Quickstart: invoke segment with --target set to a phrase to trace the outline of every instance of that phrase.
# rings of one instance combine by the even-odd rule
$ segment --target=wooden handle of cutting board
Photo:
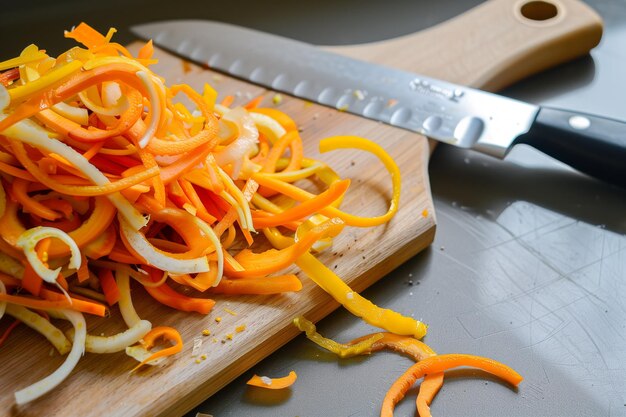
[[[505,87],[528,76],[585,54],[600,42],[603,27],[601,18],[588,6],[577,0],[491,0],[450,20],[426,30],[390,40],[352,46],[326,47],[326,49],[357,58],[390,66],[457,83],[494,91]]]

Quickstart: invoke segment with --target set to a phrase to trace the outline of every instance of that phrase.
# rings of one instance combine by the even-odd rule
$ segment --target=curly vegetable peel
[[[380,413],[380,417],[392,417],[395,406],[404,396],[418,379],[423,378],[416,400],[416,408],[420,417],[431,417],[430,404],[443,385],[444,379],[444,371],[449,369],[466,366],[481,369],[504,380],[513,386],[517,386],[523,379],[515,370],[495,360],[474,355],[460,354],[451,354],[437,355],[435,351],[424,343],[412,337],[399,335],[392,333],[375,333],[363,336],[344,344],[335,341],[324,337],[317,332],[314,324],[302,316],[294,318],[293,323],[297,328],[305,333],[307,338],[323,348],[335,354],[341,358],[370,354],[384,349],[388,349],[408,356],[416,362],[399,378],[395,381],[385,396]]]
[[[389,155],[372,141],[352,136],[331,137],[320,142],[321,153],[338,149],[359,149],[376,155],[391,174],[392,196],[387,213],[371,218],[345,213],[339,207],[350,185],[324,163],[305,157],[297,123],[279,109],[258,107],[264,100],[258,97],[242,107],[231,108],[233,97],[216,104],[217,92],[207,84],[201,95],[185,84],[169,86],[148,67],[155,63],[151,41],[135,57],[111,39],[115,29],[103,35],[83,23],[65,34],[80,44],[55,58],[31,44],[19,56],[0,63],[0,269],[4,291],[0,291],[0,306],[13,316],[33,318],[33,327],[69,356],[61,367],[48,377],[15,393],[19,404],[32,401],[58,386],[70,373],[85,350],[97,353],[124,351],[144,365],[154,365],[183,350],[183,338],[174,327],[154,326],[134,311],[130,278],[157,302],[178,310],[207,314],[216,305],[211,295],[278,294],[302,289],[298,276],[280,272],[294,264],[353,313],[374,325],[396,333],[423,337],[427,326],[395,312],[379,308],[356,293],[310,253],[325,250],[345,226],[370,227],[389,222],[399,208],[400,171]],[[110,336],[87,335],[84,314],[105,316],[109,307],[120,311],[127,329]],[[45,318],[35,318],[33,310],[48,311],[53,318],[72,321],[71,343]],[[317,196],[297,186],[297,182],[306,178],[327,186]],[[150,349],[157,338],[169,339],[174,345],[151,354]],[[179,93],[187,97],[190,106],[177,99]],[[274,248],[258,250],[269,243]]]

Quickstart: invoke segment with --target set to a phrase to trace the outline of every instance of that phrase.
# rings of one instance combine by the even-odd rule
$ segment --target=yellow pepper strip
[[[424,338],[428,327],[423,323],[412,318],[404,316],[392,310],[380,308],[354,291],[336,275],[314,256],[307,252],[296,261],[297,266],[308,276],[325,290],[353,314],[361,318],[368,323],[397,334],[406,335],[411,335],[418,339]]]
[[[218,95],[217,91],[210,85],[206,82],[204,85],[202,97],[207,107],[210,111],[213,111]]]
[[[0,62],[0,71],[6,70],[6,69],[19,67],[19,66],[43,59],[47,57],[47,54],[43,51],[39,50],[35,45],[32,44],[26,47],[20,56],[7,60]]]
[[[268,212],[268,213],[277,214],[283,211],[279,206],[257,193],[252,196],[251,202],[256,207],[261,210]]]
[[[371,352],[378,351],[387,348],[406,355],[417,361],[423,360],[428,357],[436,355],[436,352],[428,345],[414,338],[399,335],[391,333],[377,333],[381,336],[379,340],[371,346]],[[373,336],[372,334],[355,339],[347,344],[349,345],[355,343],[359,343]]]
[[[266,177],[276,179],[287,182],[292,183],[299,180],[307,178],[317,173],[321,169],[325,168],[325,165],[321,163],[316,163],[309,166],[298,170],[282,172],[274,173],[266,173],[264,174]]]
[[[428,327],[423,323],[412,318],[404,316],[392,310],[380,308],[354,291],[335,274],[316,258],[307,251],[296,260],[296,265],[318,285],[353,314],[361,318],[368,323],[399,335],[411,335],[418,339],[424,338]],[[276,228],[264,228],[263,231],[265,235],[275,247],[280,248],[293,244],[293,239],[283,236]]]
[[[375,334],[368,338],[365,338],[358,343],[350,344],[342,344],[322,336],[316,331],[316,326],[311,322],[302,316],[299,316],[293,319],[293,323],[300,331],[304,331],[308,339],[320,346],[342,358],[347,358],[368,353],[372,351],[372,345],[383,337],[382,333]]]
[[[321,153],[339,149],[359,149],[365,151],[370,152],[379,158],[386,168],[391,176],[393,189],[392,194],[392,198],[388,212],[381,216],[370,218],[364,218],[346,214],[344,220],[347,224],[356,223],[360,226],[376,226],[387,222],[394,216],[398,209],[401,189],[401,176],[399,168],[391,156],[380,146],[372,141],[360,137],[352,136],[335,136],[324,139],[320,141],[319,148]],[[332,217],[337,216],[333,212],[335,208],[328,208]]]
[[[38,79],[21,86],[16,87],[8,90],[12,103],[32,95],[49,89],[51,85],[55,84],[63,80],[70,75],[80,70],[83,65],[82,61],[73,61],[58,68],[52,70]]]

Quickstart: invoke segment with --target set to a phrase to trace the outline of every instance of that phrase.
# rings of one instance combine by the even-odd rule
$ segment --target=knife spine
[[[157,43],[182,56],[241,79],[254,82],[274,90],[409,130],[458,146],[475,149],[500,158],[504,157],[518,136],[527,132],[538,111],[537,106],[424,76],[361,61],[320,50],[308,44],[229,25],[199,21],[187,21],[182,31],[178,22],[145,25],[143,35],[150,33]],[[211,38],[204,31],[208,25],[218,29]]]

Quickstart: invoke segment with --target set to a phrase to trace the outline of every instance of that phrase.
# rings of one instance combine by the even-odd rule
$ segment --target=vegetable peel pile
[[[377,306],[360,295],[312,254],[326,251],[345,227],[375,227],[389,222],[398,211],[401,187],[400,169],[383,148],[369,140],[354,136],[333,136],[319,141],[319,153],[343,149],[366,151],[378,158],[391,176],[392,194],[387,212],[371,218],[345,212],[340,207],[350,184],[323,162],[305,156],[297,123],[277,108],[262,108],[262,96],[232,108],[232,95],[217,103],[217,92],[206,83],[201,94],[185,84],[171,85],[149,68],[154,63],[152,42],[147,42],[135,56],[113,40],[114,28],[104,36],[83,22],[64,35],[80,44],[55,58],[31,44],[19,56],[0,63],[0,321],[5,315],[14,318],[0,337],[0,347],[20,322],[42,335],[65,360],[53,373],[15,392],[15,403],[22,406],[54,390],[68,377],[86,351],[95,354],[123,352],[130,356],[128,369],[131,374],[146,365],[159,365],[183,350],[184,340],[177,329],[142,319],[132,304],[131,281],[156,302],[176,310],[208,315],[217,303],[211,295],[269,295],[300,291],[300,277],[286,270],[294,265],[345,308],[369,324],[387,330],[342,345],[319,335],[313,324],[300,317],[294,323],[316,343],[344,358],[388,348],[409,355],[417,362],[393,385],[384,400],[381,416],[392,416],[395,405],[418,378],[424,377],[416,403],[421,417],[430,416],[429,404],[443,383],[443,371],[456,366],[476,366],[517,385],[522,379],[514,370],[489,359],[466,355],[438,355],[421,341],[428,328],[423,322]],[[110,336],[88,334],[89,315],[115,321],[109,310],[117,308],[126,329]],[[293,371],[283,378],[253,377],[248,384],[270,389],[282,389],[293,385],[298,375]],[[300,186],[306,180],[324,188],[316,195]],[[55,320],[69,321],[73,327],[63,334]],[[275,106],[283,100],[277,94],[273,100]]]
[[[63,365],[49,376],[14,393],[17,404],[25,404],[56,388],[71,372],[84,352],[101,353],[125,352],[139,363],[128,371],[162,362],[183,349],[184,340],[176,329],[142,319],[133,306],[131,280],[156,302],[181,311],[208,314],[216,305],[211,295],[275,294],[298,291],[303,287],[297,275],[280,271],[295,265],[355,315],[390,332],[422,338],[426,332],[425,324],[377,306],[360,296],[311,254],[326,250],[345,227],[373,227],[389,222],[399,208],[400,172],[392,158],[377,144],[356,136],[338,136],[320,140],[320,153],[343,149],[359,149],[378,157],[391,176],[392,196],[387,212],[377,217],[362,217],[339,209],[349,184],[323,162],[306,157],[296,123],[279,109],[259,107],[262,97],[231,109],[232,96],[217,104],[217,92],[207,83],[200,94],[185,84],[171,85],[149,68],[155,61],[150,41],[134,56],[112,40],[113,28],[104,36],[83,22],[64,35],[80,44],[54,58],[33,44],[25,48],[19,56],[0,63],[0,314],[14,317],[46,337],[59,353],[67,356]],[[88,315],[114,320],[107,312],[118,308],[126,329],[109,337],[87,334]],[[304,180],[323,186],[317,195],[297,185]],[[63,334],[54,320],[69,321],[74,329]],[[8,337],[14,322],[0,341]]]

